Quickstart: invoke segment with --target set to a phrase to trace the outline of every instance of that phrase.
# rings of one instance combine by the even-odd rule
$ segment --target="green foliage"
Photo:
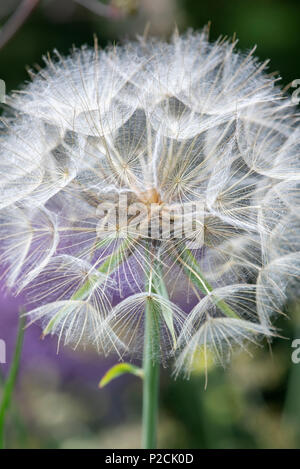
[[[143,378],[143,370],[140,368],[133,365],[129,363],[122,363],[115,365],[107,371],[103,377],[102,378],[99,384],[99,387],[102,388],[108,384],[113,380],[124,374],[132,374],[138,377]]]
[[[3,449],[5,444],[4,440],[4,436],[5,420],[6,414],[9,409],[11,402],[15,384],[19,368],[24,335],[24,330],[25,320],[21,317],[19,321],[19,325],[16,343],[14,354],[8,376],[4,384],[2,400],[0,406],[0,448]]]

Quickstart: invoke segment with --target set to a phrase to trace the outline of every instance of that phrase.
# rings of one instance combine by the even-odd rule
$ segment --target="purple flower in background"
[[[92,349],[83,353],[79,349],[76,353],[71,349],[65,348],[57,355],[57,343],[55,339],[49,336],[41,340],[41,329],[36,325],[26,329],[24,338],[24,342],[20,368],[21,376],[25,371],[43,372],[47,369],[47,365],[51,365],[51,369],[55,369],[59,372],[63,379],[77,379],[79,372],[82,379],[86,382],[91,382],[94,387],[110,362],[107,360],[99,360],[99,356]],[[20,295],[16,298],[10,295],[4,294],[2,289],[1,294],[0,327],[0,338],[5,342],[6,348],[6,363],[0,365],[1,370],[6,374],[10,365],[14,351],[19,319],[19,310],[24,304],[24,297]]]

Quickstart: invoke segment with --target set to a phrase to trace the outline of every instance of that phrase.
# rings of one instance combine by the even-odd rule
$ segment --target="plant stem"
[[[133,247],[136,241],[135,239],[125,239],[112,255],[110,255],[101,265],[97,270],[101,273],[109,275],[126,259],[126,256],[130,256],[132,252]],[[74,293],[70,299],[73,301],[81,300],[85,300],[89,296],[91,289],[93,289],[95,284],[93,280],[89,279]],[[52,329],[58,319],[65,314],[65,311],[60,311],[55,315],[54,315],[43,330],[43,336],[46,336]]]
[[[143,405],[142,428],[142,447],[145,449],[155,449],[156,447],[158,403],[159,387],[159,362],[153,360],[153,344],[155,349],[158,345],[158,337],[154,325],[154,312],[150,302],[149,303],[146,310],[145,327],[144,357],[143,362],[144,377],[143,386]]]
[[[20,5],[11,16],[8,20],[6,24],[1,28],[0,39],[0,49],[9,41],[23,24],[30,15],[34,9],[38,4],[40,0],[23,0]]]
[[[186,249],[180,252],[177,260],[183,265],[183,268],[187,275],[190,280],[205,294],[213,291],[213,288],[205,278],[202,273],[196,260],[190,250]],[[238,315],[224,300],[220,300],[215,296],[215,303],[227,317],[235,318],[236,319],[241,319]]]
[[[4,385],[2,401],[0,407],[0,449],[4,449],[4,433],[5,419],[6,413],[10,405],[16,379],[19,368],[22,347],[24,334],[24,327],[25,321],[23,317],[20,317],[19,323],[17,339],[13,358],[8,377]]]

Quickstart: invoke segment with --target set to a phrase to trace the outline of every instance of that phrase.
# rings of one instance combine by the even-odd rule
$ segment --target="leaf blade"
[[[143,371],[141,368],[137,367],[136,366],[129,363],[121,363],[115,365],[108,370],[104,375],[100,381],[98,387],[101,388],[105,387],[108,384],[113,380],[123,375],[124,374],[132,374],[138,377],[143,378]]]

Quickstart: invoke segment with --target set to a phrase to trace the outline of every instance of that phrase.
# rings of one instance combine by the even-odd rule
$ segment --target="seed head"
[[[138,357],[143,349],[145,320],[151,314],[154,341],[150,353],[165,364],[172,355],[176,357],[175,371],[190,373],[199,350],[225,364],[235,346],[241,348],[258,337],[273,335],[272,318],[280,312],[288,296],[299,291],[300,250],[299,233],[300,136],[295,108],[266,71],[267,63],[260,63],[253,55],[254,49],[245,54],[235,50],[236,41],[222,40],[209,43],[207,30],[198,33],[176,34],[169,43],[142,38],[124,45],[101,50],[84,47],[63,58],[56,50],[54,56],[45,58],[45,67],[32,75],[32,82],[9,98],[10,110],[3,121],[0,148],[0,201],[1,259],[7,285],[18,293],[25,289],[31,306],[30,317],[42,324],[44,334],[57,334],[60,342],[73,345],[95,345],[99,350]]]

